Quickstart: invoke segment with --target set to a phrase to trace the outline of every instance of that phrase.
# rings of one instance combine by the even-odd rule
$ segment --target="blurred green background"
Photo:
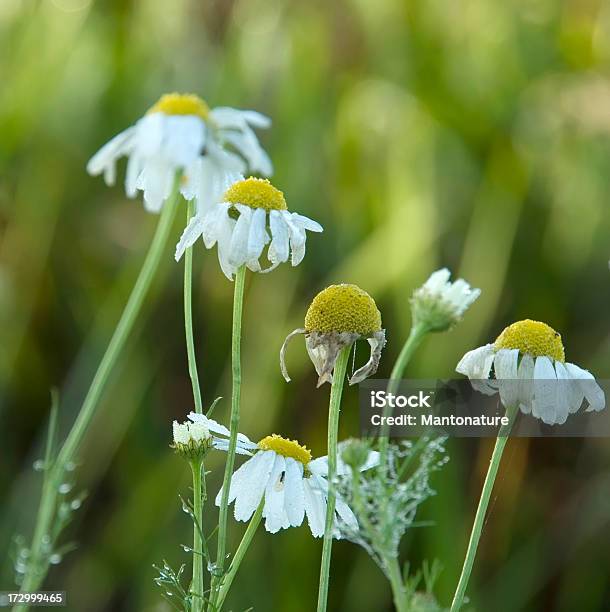
[[[527,317],[544,320],[563,333],[567,358],[603,377],[610,377],[609,302],[610,4],[596,0],[428,0],[242,1],[2,0],[0,7],[0,517],[1,590],[13,585],[9,551],[13,531],[29,534],[41,484],[30,466],[40,456],[52,386],[61,387],[63,432],[72,421],[139,268],[157,220],[134,201],[85,173],[86,160],[109,138],[132,123],[165,91],[194,91],[214,105],[254,108],[273,117],[273,129],[260,135],[276,166],[275,182],[285,193],[290,207],[322,222],[326,233],[310,236],[304,264],[248,278],[244,325],[242,431],[256,439],[274,431],[300,440],[324,455],[328,386],[316,391],[314,373],[303,346],[295,342],[288,356],[293,383],[282,382],[277,353],[286,334],[301,323],[308,303],[318,290],[333,282],[357,282],[378,300],[389,340],[378,376],[387,376],[410,326],[408,296],[433,270],[445,264],[484,292],[456,331],[428,338],[407,372],[409,376],[448,377],[464,351],[494,338],[508,322]],[[173,239],[150,299],[104,398],[81,455],[77,484],[90,494],[64,539],[80,543],[49,575],[47,587],[68,591],[71,611],[166,610],[153,579],[152,563],[189,561],[178,545],[190,540],[191,526],[176,497],[188,491],[187,467],[169,449],[171,421],[191,410],[182,315],[182,267],[173,261]],[[608,440],[511,440],[504,458],[469,592],[477,611],[610,611],[610,451]],[[436,594],[447,605],[455,586],[492,444],[492,440],[451,440],[449,465],[433,479],[438,495],[423,506],[419,518],[436,524],[410,532],[403,553],[415,568],[425,559],[439,558],[444,567]],[[305,526],[272,536],[260,531],[229,599],[230,608],[299,612],[314,610],[321,548]],[[198,359],[206,404],[230,391],[229,350],[232,285],[220,274],[216,254],[196,248],[194,304]],[[347,542],[334,547],[330,609],[359,612],[391,610],[388,585],[365,553]],[[357,434],[357,391],[347,392],[341,426],[343,436]],[[218,491],[222,456],[211,462],[211,492]],[[231,540],[238,541],[244,525],[231,522]],[[184,225],[181,214],[173,231],[176,241]],[[224,399],[216,416],[225,418],[229,402]]]

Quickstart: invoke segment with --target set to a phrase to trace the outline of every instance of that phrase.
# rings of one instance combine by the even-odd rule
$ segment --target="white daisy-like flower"
[[[128,197],[134,197],[138,190],[143,190],[145,208],[152,212],[159,212],[164,202],[170,194],[177,172],[182,172],[183,194],[189,199],[198,193],[198,186],[220,173],[252,171],[270,176],[272,169],[270,159],[260,145],[252,128],[267,128],[271,124],[268,118],[254,111],[245,111],[224,107],[210,109],[206,103],[196,95],[172,93],[165,95],[136,123],[114,137],[93,156],[86,167],[91,175],[103,174],[107,184],[112,185],[116,179],[116,161],[123,156],[128,157],[125,187]]]
[[[502,403],[507,407],[518,406],[523,413],[530,414],[548,424],[564,424],[569,415],[577,412],[585,399],[588,404],[586,411],[600,411],[605,408],[605,395],[592,374],[576,365],[565,361],[565,353],[560,334],[545,323],[529,320],[524,320],[512,324],[503,331],[493,344],[488,344],[466,353],[456,367],[456,371],[469,377],[474,388],[486,394],[499,393]]]
[[[414,324],[421,324],[431,331],[445,331],[460,321],[464,313],[480,295],[480,289],[472,288],[463,278],[450,283],[451,272],[445,267],[432,273],[424,285],[415,291],[411,300],[411,305]]]
[[[289,211],[283,194],[266,179],[225,176],[224,180],[217,181],[213,187],[218,193],[212,206],[198,204],[198,212],[190,221],[177,245],[175,257],[178,261],[187,249],[201,236],[206,247],[218,246],[218,257],[222,271],[231,280],[239,267],[245,265],[254,272],[268,272],[290,258],[293,266],[299,265],[305,255],[306,243],[306,231],[322,232],[323,228],[316,222],[297,213]],[[266,248],[270,266],[263,269],[259,260]],[[232,177],[239,179],[227,186]]]
[[[296,335],[304,334],[307,351],[318,375],[318,387],[327,382],[332,383],[332,375],[339,352],[344,348],[353,344],[360,339],[366,339],[370,346],[370,360],[350,377],[350,384],[355,384],[374,374],[377,370],[382,350],[386,343],[385,331],[381,326],[381,315],[373,298],[365,291],[353,284],[340,284],[327,287],[314,298],[305,316],[305,326],[292,331],[285,339],[280,351],[280,367],[286,382],[290,381],[285,362],[285,355],[288,344]]]
[[[328,492],[328,457],[313,459],[310,451],[296,441],[283,438],[274,434],[254,443],[244,437],[238,441],[237,448],[252,455],[232,476],[229,495],[229,503],[235,503],[234,514],[237,521],[248,521],[264,499],[263,514],[266,531],[275,533],[282,529],[300,526],[306,516],[313,537],[321,537],[324,533]],[[337,495],[335,520],[347,524],[354,530],[358,530],[358,522],[352,511],[341,497]],[[367,462],[360,467],[365,471],[378,463],[378,454],[372,451]],[[350,468],[338,457],[337,475],[347,474]],[[216,506],[221,504],[222,488],[216,499]],[[335,538],[340,534],[335,528]]]
[[[204,456],[212,444],[213,438],[207,425],[203,422],[192,423],[186,422],[181,423],[173,420],[173,448],[180,454],[187,458],[195,458]]]
[[[192,428],[201,428],[209,433],[211,446],[218,450],[227,451],[229,447],[229,443],[230,433],[229,429],[216,421],[202,414],[190,412],[188,416],[191,422],[182,425]],[[236,451],[238,454],[251,455],[247,447],[250,442],[248,438],[242,434],[238,434],[237,438],[238,444]],[[174,438],[175,436],[175,429],[176,423],[174,420]]]

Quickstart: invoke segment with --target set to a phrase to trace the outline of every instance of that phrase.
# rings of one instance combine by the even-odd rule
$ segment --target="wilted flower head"
[[[473,289],[464,279],[459,279],[453,283],[449,281],[451,274],[447,268],[443,268],[432,273],[424,285],[415,291],[411,300],[411,306],[414,325],[424,325],[429,331],[438,332],[447,330],[460,321],[464,313],[480,295],[480,289]]]
[[[328,488],[328,457],[313,459],[310,450],[296,441],[273,434],[254,443],[243,436],[237,445],[242,451],[252,455],[232,476],[228,503],[235,501],[234,515],[237,521],[248,521],[264,499],[263,514],[267,531],[274,533],[282,529],[300,526],[306,516],[313,537],[321,537],[324,533]],[[358,523],[348,506],[339,495],[336,500],[335,521],[349,524],[352,530],[358,530]],[[367,461],[360,469],[367,470],[378,462],[378,453],[371,452]],[[338,474],[346,473],[349,468],[339,459]],[[216,506],[221,504],[222,488],[216,499]]]
[[[231,280],[237,269],[243,265],[255,272],[268,272],[290,258],[294,267],[301,262],[305,254],[306,240],[306,230],[317,232],[323,231],[321,226],[313,220],[289,210],[283,193],[275,187],[266,179],[230,176],[224,185],[219,183],[219,191],[211,206],[198,205],[198,213],[189,223],[176,247],[176,261],[201,236],[206,247],[211,248],[217,243],[219,262],[225,275]],[[263,269],[259,260],[268,244],[267,255],[270,266]]]
[[[290,340],[297,334],[305,334],[307,351],[319,377],[318,386],[326,382],[332,382],[332,374],[339,352],[345,347],[351,345],[360,339],[367,339],[371,348],[370,359],[365,365],[356,371],[350,379],[350,384],[358,383],[376,372],[385,342],[385,331],[381,326],[381,315],[372,297],[358,286],[351,284],[340,284],[330,286],[319,293],[312,302],[305,316],[305,327],[294,330],[286,338],[280,351],[280,363],[282,372],[286,381],[290,381],[285,364],[285,351]]]
[[[207,426],[203,423],[192,423],[186,422],[180,423],[174,420],[173,423],[173,448],[181,455],[188,459],[194,459],[203,457],[212,445],[212,436]]]
[[[512,324],[501,333],[493,344],[488,344],[466,353],[456,367],[456,371],[470,377],[473,387],[484,393],[491,394],[499,392],[502,402],[506,407],[518,405],[523,413],[530,414],[548,424],[564,424],[570,414],[577,412],[586,398],[589,405],[587,411],[600,411],[606,406],[604,393],[591,373],[565,360],[565,352],[560,334],[544,323],[527,319]]]
[[[128,197],[134,197],[138,190],[143,190],[146,210],[158,213],[164,201],[170,194],[177,171],[182,173],[183,194],[189,199],[202,192],[205,185],[226,173],[250,171],[270,175],[272,171],[271,162],[259,143],[252,127],[265,128],[271,124],[268,118],[253,111],[243,111],[225,107],[210,109],[204,100],[193,94],[170,93],[162,96],[137,123],[115,136],[92,157],[87,166],[88,172],[93,175],[103,174],[107,184],[114,184],[116,177],[116,160],[123,156],[128,157],[125,187]]]

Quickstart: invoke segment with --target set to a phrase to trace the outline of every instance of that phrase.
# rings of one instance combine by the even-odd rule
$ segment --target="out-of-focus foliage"
[[[0,551],[8,551],[13,531],[29,532],[38,496],[39,476],[30,466],[40,456],[52,385],[62,386],[61,432],[70,424],[134,279],[156,222],[141,205],[84,172],[86,160],[99,146],[142,114],[164,91],[195,91],[211,104],[253,108],[273,116],[273,129],[261,137],[276,166],[275,182],[285,192],[290,207],[322,222],[326,233],[311,237],[303,265],[248,279],[244,325],[243,431],[255,439],[274,432],[301,439],[318,456],[324,449],[328,388],[315,389],[315,376],[304,350],[290,353],[291,384],[282,382],[277,353],[285,334],[300,325],[311,297],[330,282],[356,282],[377,299],[389,338],[379,375],[387,375],[409,328],[408,296],[434,268],[446,265],[484,292],[457,330],[428,338],[409,369],[408,376],[448,376],[464,351],[494,338],[508,322],[525,317],[542,319],[563,333],[568,358],[605,378],[610,372],[608,239],[610,234],[610,8],[606,2],[566,0],[369,1],[189,0],[1,0],[0,21]],[[186,559],[178,544],[188,542],[191,524],[177,501],[188,485],[187,469],[168,449],[171,422],[191,409],[182,317],[181,269],[169,252],[146,312],[107,392],[82,454],[78,483],[90,493],[69,532],[80,544],[49,576],[48,586],[68,591],[70,610],[163,610],[151,564],[166,558],[173,568]],[[469,591],[477,610],[601,610],[609,599],[610,452],[606,440],[512,440],[505,455]],[[492,441],[452,440],[447,444],[451,461],[432,481],[438,495],[421,506],[419,518],[436,524],[410,532],[403,554],[416,569],[424,558],[438,558],[445,567],[436,586],[437,599],[446,606],[456,583]],[[231,608],[307,612],[314,608],[321,546],[304,527],[271,536],[259,532],[230,597]],[[205,403],[228,393],[231,284],[221,275],[214,253],[196,250],[195,328]],[[385,578],[363,550],[343,541],[334,548],[330,609],[357,612],[391,609]],[[356,390],[347,391],[341,426],[344,437],[357,434]],[[222,456],[210,463],[210,489],[218,490]],[[13,568],[4,554],[0,588],[10,587]],[[215,414],[226,415],[229,401],[222,401]],[[232,524],[234,542],[244,527]]]

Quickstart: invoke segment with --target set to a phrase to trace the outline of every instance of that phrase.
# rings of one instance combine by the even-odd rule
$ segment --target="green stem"
[[[188,247],[185,252],[184,259],[185,264],[184,273],[184,314],[188,364],[189,373],[191,380],[195,407],[195,411],[200,415],[203,411],[200,386],[196,361],[192,317],[192,247]],[[193,201],[187,202],[187,226],[193,214]]]
[[[193,565],[192,589],[193,599],[192,612],[200,612],[203,608],[203,544],[202,540],[203,526],[203,519],[202,500],[203,496],[202,483],[202,473],[203,465],[202,460],[198,459],[190,462],[192,472],[193,484],[193,514],[195,519],[194,524]]]
[[[263,500],[252,517],[230,565],[229,569],[223,579],[219,589],[216,611],[220,612],[230,588],[245,555],[250,546],[255,533],[261,521],[264,502]]]
[[[428,331],[427,327],[420,324],[412,327],[408,336],[395,363],[391,373],[387,388],[387,393],[395,394],[399,388],[400,381],[409,362],[413,354]],[[379,439],[380,465],[383,471],[385,470],[387,457],[387,451],[389,440],[390,428],[386,421],[392,414],[393,408],[388,402],[384,408],[382,424]]]
[[[518,406],[506,408],[506,415],[509,419],[508,424],[500,429],[493,451],[476,513],[472,530],[462,570],[451,607],[451,612],[457,612],[461,609],[469,579],[471,574],[485,519],[486,514],[502,455],[511,430],[518,412]]]
[[[328,436],[328,491],[327,506],[320,575],[317,609],[318,612],[324,612],[327,607],[330,567],[332,547],[332,534],[334,521],[336,500],[335,481],[337,469],[337,458],[338,430],[342,392],[351,350],[351,346],[347,346],[340,351],[335,364],[331,389],[329,405]]]
[[[96,372],[78,415],[60,451],[48,478],[43,486],[32,542],[28,569],[21,586],[21,592],[37,590],[45,578],[48,568],[48,561],[44,557],[43,542],[50,533],[55,511],[60,486],[64,478],[66,466],[74,461],[77,452],[94,414],[105,386],[130,334],[159,265],[161,257],[169,237],[176,209],[177,200],[179,196],[178,183],[174,185],[172,197],[165,203],[152,241],[140,272],[121,317]],[[16,606],[14,610],[27,610],[29,606]]]
[[[213,583],[212,602],[213,606],[217,599],[219,582],[222,578],[226,553],[226,543],[229,494],[235,459],[240,412],[241,382],[241,340],[243,301],[246,271],[246,267],[242,266],[237,270],[234,285],[233,321],[232,336],[232,397],[230,421],[230,436],[222,488],[222,492],[219,517],[218,540],[215,579]]]
[[[393,558],[389,559],[385,559],[392,591],[394,604],[397,611],[400,612],[407,612],[409,607],[406,598],[406,592],[399,564],[397,558]]]

